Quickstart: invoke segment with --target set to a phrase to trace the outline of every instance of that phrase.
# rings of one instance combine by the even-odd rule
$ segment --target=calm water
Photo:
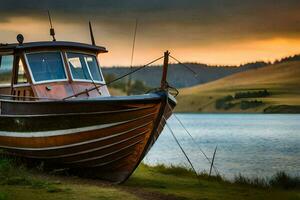
[[[198,149],[198,145],[211,159],[215,147],[218,146],[215,163],[221,174],[228,178],[231,178],[240,173],[249,177],[258,176],[269,177],[278,171],[285,171],[292,175],[300,176],[300,115],[277,115],[249,114],[176,114],[187,128],[191,134],[195,139],[197,144],[195,144],[180,125],[173,115],[168,122],[192,161],[198,171],[209,171],[210,165]],[[164,131],[144,160],[144,162],[151,165],[160,164],[171,164],[188,166],[188,163],[175,142],[166,126]]]

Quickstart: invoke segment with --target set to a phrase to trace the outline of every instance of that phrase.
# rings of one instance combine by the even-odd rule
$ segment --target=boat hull
[[[176,102],[170,95],[164,92],[160,93],[130,97],[114,98],[116,97],[97,99],[42,102],[28,102],[2,101],[1,104],[0,127],[0,148],[4,149],[5,154],[23,158],[31,162],[43,162],[45,166],[57,169],[66,169],[77,172],[81,174],[99,178],[119,183],[127,180],[152,146],[162,131],[165,121],[171,114]]]

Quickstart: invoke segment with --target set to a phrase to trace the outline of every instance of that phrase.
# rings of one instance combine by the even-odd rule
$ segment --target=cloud
[[[179,48],[183,49],[192,48],[201,48],[207,46],[215,46],[219,44],[223,47],[227,44],[242,42],[261,40],[266,40],[274,38],[299,38],[300,32],[300,0],[202,0],[83,0],[21,0],[23,1],[15,0],[0,0],[0,26],[6,27],[6,34],[0,37],[6,38],[10,30],[16,33],[22,27],[28,31],[24,25],[25,22],[17,19],[27,18],[32,23],[44,23],[43,27],[48,26],[47,10],[51,11],[54,24],[58,30],[57,33],[65,37],[67,32],[73,38],[77,37],[81,39],[80,35],[86,35],[87,21],[92,20],[95,31],[105,38],[111,40],[115,49],[119,45],[122,50],[126,49],[125,46],[130,46],[135,19],[139,19],[138,39],[139,45],[143,45],[148,48],[155,49],[155,46],[170,48]],[[23,25],[16,25],[17,28],[10,28],[9,24],[17,24],[23,23]],[[30,30],[31,33],[35,31],[39,32],[37,25],[34,25],[34,30]],[[63,25],[69,29],[63,31]],[[77,31],[72,32],[72,27]],[[89,38],[83,37],[85,41]]]
[[[145,24],[145,30],[160,30],[168,34],[176,32],[179,38],[183,36],[194,38],[194,33],[200,36],[213,35],[217,35],[223,39],[230,39],[230,37],[242,37],[254,35],[257,37],[261,37],[273,35],[295,35],[299,33],[300,27],[300,17],[299,13],[300,5],[300,1],[296,0],[242,0],[244,1],[236,0],[168,0],[105,0],[71,0],[64,1],[58,0],[42,0],[38,1],[34,0],[17,0],[1,1],[0,13],[1,17],[0,20],[5,21],[12,17],[23,16],[47,19],[46,10],[51,10],[54,19],[58,21],[77,23],[83,24],[89,19],[118,31],[128,29],[131,21],[136,18],[139,18],[141,22]]]

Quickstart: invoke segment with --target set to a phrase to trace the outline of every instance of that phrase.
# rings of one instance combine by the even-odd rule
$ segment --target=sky
[[[92,22],[97,45],[104,46],[108,49],[109,53],[100,55],[100,63],[104,66],[126,66],[130,65],[133,38],[136,18],[138,21],[138,25],[133,65],[142,65],[162,55],[165,50],[170,50],[172,55],[184,62],[197,62],[215,65],[237,65],[258,60],[273,61],[278,58],[300,53],[300,0],[294,0],[155,0],[56,0],[0,0],[0,43],[11,43],[16,42],[16,35],[21,32],[25,38],[25,42],[50,40],[47,10],[50,10],[56,33],[57,40],[90,43],[88,21]]]

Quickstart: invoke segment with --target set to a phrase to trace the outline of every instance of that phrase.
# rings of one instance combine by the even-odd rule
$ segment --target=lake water
[[[215,164],[221,175],[230,179],[240,173],[249,177],[269,177],[280,171],[284,171],[295,176],[300,176],[300,115],[276,114],[272,115],[256,114],[176,114],[191,134],[195,139],[196,143],[192,140],[180,125],[174,116],[167,121],[198,172],[205,171],[209,171],[210,164],[200,152],[198,146],[206,153],[211,159],[216,145],[218,147],[215,159]],[[144,162],[151,165],[160,164],[190,166],[166,126],[161,135],[151,150],[145,158]]]

